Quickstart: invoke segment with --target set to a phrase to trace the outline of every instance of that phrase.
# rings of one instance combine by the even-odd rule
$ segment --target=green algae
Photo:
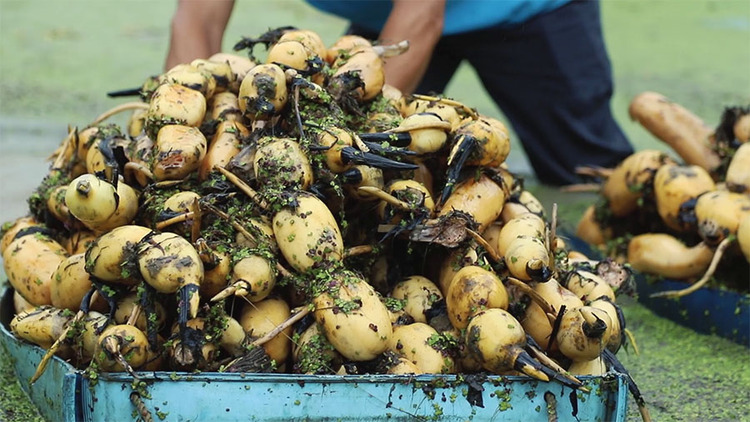
[[[636,356],[632,351],[620,350],[618,357],[631,374],[640,388],[649,408],[653,421],[739,421],[750,415],[750,401],[747,396],[750,389],[750,350],[741,345],[714,335],[701,335],[690,329],[656,316],[649,310],[633,300],[621,300],[628,327],[635,335],[640,354]],[[641,418],[631,399],[628,411],[628,421],[637,421]]]
[[[13,421],[34,422],[44,422],[44,420],[39,414],[36,408],[30,401],[25,393],[21,388],[19,381],[15,374],[11,360],[4,347],[0,347],[0,420],[11,422]]]

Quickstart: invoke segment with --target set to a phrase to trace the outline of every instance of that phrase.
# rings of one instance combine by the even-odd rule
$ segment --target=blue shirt
[[[504,27],[511,26],[522,23],[539,14],[550,11],[567,3],[572,0],[447,0],[446,5],[443,35],[449,35],[477,30],[497,25]],[[306,0],[312,5],[321,10],[347,19],[353,23],[378,33],[384,25],[392,7],[392,2],[388,0]]]

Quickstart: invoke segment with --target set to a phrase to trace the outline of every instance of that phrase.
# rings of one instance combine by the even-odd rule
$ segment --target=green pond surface
[[[27,197],[42,179],[48,167],[46,160],[65,135],[68,125],[85,126],[99,114],[123,101],[105,97],[108,91],[139,86],[146,77],[161,72],[168,42],[169,23],[176,1],[0,0],[0,223],[25,215]],[[612,0],[602,3],[602,20],[615,78],[615,94],[611,108],[636,148],[669,149],[628,118],[627,106],[636,93],[655,90],[690,109],[710,125],[717,124],[725,106],[750,105],[750,0],[672,0],[668,1]],[[634,333],[641,353],[637,357],[630,348],[617,354],[639,385],[655,421],[750,421],[750,350],[717,336],[702,335],[657,315],[630,298],[620,300],[629,327]],[[256,36],[269,28],[292,25],[317,31],[330,44],[347,26],[340,19],[317,12],[300,0],[238,0],[225,39],[226,52],[242,36]],[[40,420],[20,388],[8,358],[0,350],[0,421]],[[571,230],[584,208],[596,198],[591,194],[565,194],[556,189],[536,185],[529,174],[529,187],[549,208],[557,202],[562,226]],[[483,91],[473,71],[464,65],[444,93],[496,118],[505,119]],[[528,175],[528,161],[515,138],[508,162],[512,170]],[[627,420],[641,419],[631,402]]]

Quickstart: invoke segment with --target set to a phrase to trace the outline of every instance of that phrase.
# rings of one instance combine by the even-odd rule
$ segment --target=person
[[[505,115],[518,137],[539,182],[550,185],[567,185],[582,181],[574,170],[579,166],[612,167],[634,152],[632,146],[612,115],[610,103],[613,92],[612,71],[601,28],[599,0],[594,0],[306,0],[323,11],[347,18],[351,22],[347,32],[387,44],[408,39],[410,47],[405,54],[387,59],[385,64],[386,82],[406,93],[442,93],[460,64],[465,60],[473,67],[487,92]],[[171,40],[165,68],[221,51],[222,38],[234,5],[234,0],[179,0],[171,25]]]

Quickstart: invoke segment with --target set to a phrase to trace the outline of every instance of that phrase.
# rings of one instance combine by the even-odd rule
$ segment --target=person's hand
[[[433,51],[442,34],[444,20],[445,0],[422,0],[418,1],[404,0],[393,0],[393,8],[380,34],[380,41],[387,45],[405,40],[409,41],[409,48],[407,52],[399,56],[388,58],[385,63],[386,83],[399,89],[403,94],[410,94],[415,90],[426,70]]]
[[[169,70],[177,64],[188,63],[197,58],[207,58],[221,50],[223,36],[234,5],[234,0],[179,0],[171,22],[170,43],[165,65],[165,70]]]

